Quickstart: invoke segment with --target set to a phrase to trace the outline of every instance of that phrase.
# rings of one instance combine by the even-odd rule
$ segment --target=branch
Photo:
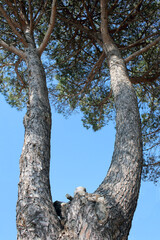
[[[27,26],[25,25],[29,25],[28,15],[27,17],[28,14],[26,14],[25,4],[26,4],[24,0],[20,0],[22,1],[19,1],[20,11],[20,15],[24,25]],[[15,3],[15,4],[17,8],[17,3]],[[13,1],[18,2],[16,0]],[[18,11],[18,8],[17,9]]]
[[[95,40],[101,47],[102,45],[102,43],[101,34],[100,34],[96,32],[95,32],[87,27],[82,25],[80,22],[75,19],[72,18],[72,20],[70,15],[70,18],[67,18],[62,15],[59,13],[57,13],[58,18],[66,23],[67,23],[72,26],[73,26],[78,29],[87,34],[90,38]]]
[[[160,128],[156,129],[155,131],[142,135],[144,136],[148,136],[154,134],[158,132],[160,132]]]
[[[1,46],[5,49],[6,49],[11,52],[17,55],[21,58],[25,60],[26,57],[24,52],[18,49],[12,45],[8,45],[7,43],[2,40],[0,40],[0,46]]]
[[[39,12],[40,12],[40,13],[34,25],[34,27],[37,26],[37,25],[42,17],[44,13],[44,11],[47,5],[48,1],[49,0],[46,0],[46,1],[41,11],[42,4],[35,15],[34,20],[33,18],[33,22],[36,18]]]
[[[143,164],[143,167],[154,166],[159,165],[160,167],[160,160],[159,162],[148,164]]]
[[[158,73],[152,76],[148,77],[143,76],[130,78],[130,80],[132,84],[147,83],[151,83],[157,79],[160,75],[160,73]]]
[[[115,2],[109,10],[108,8],[108,14],[110,15],[114,10],[117,6],[117,4],[119,0],[116,0]]]
[[[127,63],[132,60],[136,57],[150,49],[150,48],[154,46],[160,41],[160,37],[158,37],[158,38],[154,40],[154,41],[150,43],[146,46],[138,51],[132,54],[128,57],[125,59],[124,58],[125,63]]]
[[[136,9],[137,11],[137,9],[142,2],[144,0],[141,0],[132,10],[127,16],[118,28],[115,33],[115,34],[120,30],[123,25],[133,13]]]
[[[20,57],[17,62],[16,60],[15,67],[15,71],[17,75],[18,79],[19,79],[23,86],[23,89],[26,85],[18,71],[18,67],[22,60]]]
[[[19,32],[17,30],[13,22],[9,16],[7,14],[3,8],[1,4],[0,5],[0,10],[4,17],[8,23],[8,24],[11,28],[13,32],[19,39],[24,45],[26,47],[27,47],[27,43],[26,42]]]
[[[8,6],[11,11],[13,11],[14,15],[17,16],[17,12],[15,8],[9,0],[5,0],[5,2]],[[20,25],[12,19],[13,24],[18,28],[20,29]]]
[[[40,46],[38,50],[39,54],[41,55],[46,47],[48,43],[49,39],[54,27],[55,22],[56,10],[56,0],[53,0],[52,5],[51,15],[50,19],[50,23],[47,31],[44,37],[43,41]]]
[[[37,16],[41,10],[43,5],[43,0],[41,0],[41,2],[39,8],[35,14],[33,18],[33,21],[36,21],[34,20],[38,17]],[[45,3],[46,5],[47,0]]]
[[[33,15],[31,3],[31,0],[28,0],[29,7],[30,21],[30,32],[32,35],[33,31]]]
[[[92,69],[88,77],[88,80],[89,78],[91,82],[92,81],[94,77],[101,67],[103,62],[106,57],[104,50],[96,63]]]
[[[84,1],[85,0],[82,0],[82,2],[86,10],[87,14],[88,17],[91,24],[93,30],[96,31],[96,28],[93,22],[92,18],[86,5]]]
[[[127,46],[119,46],[120,50],[126,50],[134,47],[138,45],[141,45],[143,41],[147,40],[147,39],[152,37],[158,35],[158,33],[153,33],[155,34],[152,34],[143,38],[140,39],[134,43],[131,44]]]
[[[106,57],[104,50],[96,63],[89,74],[86,82],[85,85],[78,95],[82,94],[88,86],[93,80],[96,74],[99,70],[101,67],[103,62]]]

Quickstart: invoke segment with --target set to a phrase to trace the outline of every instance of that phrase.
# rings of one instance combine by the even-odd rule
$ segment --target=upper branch
[[[51,15],[50,19],[50,23],[47,31],[41,44],[38,50],[39,54],[41,55],[46,47],[48,43],[49,39],[54,27],[55,22],[56,10],[56,0],[53,0],[52,5]]]
[[[156,33],[154,33],[148,36],[144,36],[146,37],[140,39],[133,43],[127,46],[123,46],[121,45],[119,46],[120,50],[127,50],[134,47],[139,46],[143,44],[146,44],[146,41],[144,41],[150,38],[159,34],[157,31]]]
[[[99,33],[94,31],[94,30],[89,29],[88,27],[84,26],[78,21],[77,20],[72,18],[72,16],[69,17],[71,18],[67,18],[59,13],[57,13],[58,18],[65,22],[66,23],[73,26],[78,29],[85,33],[90,37],[88,38],[95,40],[101,47],[102,45],[101,33],[100,35]]]
[[[82,0],[84,6],[87,13],[87,15],[91,24],[92,27],[95,32],[96,30],[96,28],[93,22],[92,18],[86,5],[84,0]]]
[[[31,3],[31,0],[28,0],[29,7],[30,21],[30,31],[32,35],[33,32],[33,15]]]
[[[24,52],[18,49],[12,45],[8,45],[7,43],[2,40],[0,40],[0,47],[1,45],[3,49],[6,49],[11,52],[17,55],[21,58],[25,60],[26,57]]]
[[[143,0],[141,0],[132,10],[127,16],[118,28],[115,33],[116,33],[121,29],[124,24],[128,19],[131,15],[132,17],[132,15],[134,12],[135,11],[136,11],[138,7],[139,7]]]
[[[35,15],[33,19],[34,22],[35,20],[34,27],[37,26],[37,25],[42,17],[43,15],[48,2],[48,0],[46,0],[45,4],[43,5],[43,1],[41,3],[40,7]],[[42,4],[43,6],[42,8]]]
[[[124,60],[125,62],[126,63],[127,63],[132,60],[136,57],[150,49],[152,47],[156,45],[160,41],[160,37],[157,38],[152,42],[148,44],[148,45],[132,54]]]
[[[19,39],[23,44],[26,48],[27,46],[27,44],[25,40],[22,36],[17,30],[15,25],[14,24],[12,20],[7,14],[5,10],[3,8],[1,4],[0,5],[0,11],[8,23],[8,24],[11,28],[13,32]]]

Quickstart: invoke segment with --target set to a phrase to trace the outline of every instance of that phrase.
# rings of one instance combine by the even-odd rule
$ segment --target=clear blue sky
[[[52,135],[51,145],[52,149],[51,160],[51,182],[53,201],[57,200],[66,201],[65,194],[68,193],[72,195],[77,186],[82,186],[86,187],[88,192],[93,192],[98,186],[103,179],[107,171],[112,156],[115,132],[114,127],[111,123],[100,131],[95,133],[91,129],[87,130],[83,128],[80,118],[80,115],[76,114],[66,120],[60,115],[53,112]],[[8,105],[4,100],[3,96],[0,95],[0,181],[1,194],[0,201],[0,240],[16,240],[16,207],[19,171],[19,159],[22,149],[24,133],[23,122],[23,117],[26,111],[19,112]],[[152,183],[143,183],[142,183],[138,205],[134,218],[129,238],[129,240],[159,240],[160,208],[160,185],[156,186]]]

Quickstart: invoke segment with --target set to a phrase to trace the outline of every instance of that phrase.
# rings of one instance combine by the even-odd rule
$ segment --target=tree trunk
[[[69,203],[61,205],[61,209],[60,216],[64,225],[64,229],[63,234],[60,239],[101,240],[127,240],[132,220],[136,207],[139,193],[141,178],[142,162],[143,158],[142,153],[141,126],[139,113],[136,96],[135,92],[129,79],[125,64],[118,49],[112,40],[108,32],[107,0],[101,0],[101,31],[103,42],[103,48],[106,54],[109,68],[110,69],[111,85],[114,97],[116,112],[116,137],[114,151],[112,161],[108,172],[104,180],[94,194],[90,194],[86,193],[85,189],[78,189],[73,199]]]
[[[18,191],[17,214],[17,228],[18,232],[17,236],[18,240],[27,239],[57,239],[57,233],[60,228],[60,224],[53,206],[50,189],[49,177],[50,159],[50,144],[51,122],[51,115],[50,106],[48,98],[48,93],[46,85],[46,79],[44,70],[33,41],[28,33],[26,37],[28,41],[28,47],[25,52],[26,56],[26,63],[28,68],[29,100],[26,114],[24,118],[25,136],[23,148],[20,160],[20,178]]]
[[[106,1],[101,0],[102,18],[102,35],[104,46],[104,50],[106,54],[111,78],[111,84],[114,96],[116,111],[116,136],[115,147],[111,164],[106,177],[94,194],[88,194],[84,188],[77,189],[73,198],[69,197],[70,201],[66,203],[55,202],[53,206],[50,190],[49,177],[50,149],[51,116],[44,69],[33,42],[31,38],[27,35],[28,45],[26,51],[29,79],[29,101],[26,115],[24,119],[25,133],[25,139],[20,162],[20,173],[19,192],[17,206],[17,218],[18,240],[29,239],[35,239],[48,240],[46,239],[67,240],[127,240],[133,216],[136,206],[140,187],[142,160],[142,149],[140,120],[136,97],[134,90],[129,80],[125,64],[118,49],[110,37],[107,30],[106,13],[103,9],[107,10],[103,5]]]
[[[118,49],[109,36],[104,44],[104,49],[107,56],[110,71],[112,91],[113,91],[116,110],[116,137],[114,151],[110,167],[106,177],[94,194],[87,194],[84,189],[80,189],[69,203],[61,206],[62,212],[60,215],[64,224],[64,235],[59,239],[67,240],[71,239],[78,240],[127,240],[136,206],[139,193],[141,179],[142,157],[141,127],[136,95],[129,79],[125,65]]]

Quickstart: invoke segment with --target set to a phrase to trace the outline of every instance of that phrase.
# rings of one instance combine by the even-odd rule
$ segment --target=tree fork
[[[18,192],[17,213],[17,218],[18,240],[28,239],[77,240],[79,239],[84,240],[126,240],[128,236],[133,216],[136,206],[140,186],[142,162],[142,149],[140,121],[136,97],[134,90],[129,80],[124,61],[121,57],[119,50],[113,42],[109,35],[107,27],[107,1],[101,0],[101,31],[103,42],[103,47],[107,57],[108,64],[110,69],[111,85],[114,96],[116,108],[116,126],[117,130],[115,146],[111,165],[106,177],[94,194],[88,194],[84,188],[80,188],[76,190],[74,198],[66,204],[58,204],[53,206],[50,189],[49,177],[50,157],[50,145],[51,115],[46,82],[45,73],[40,59],[40,55],[37,50],[28,30],[26,31],[25,35],[28,45],[25,52],[28,67],[29,85],[29,100],[26,114],[24,119],[25,133],[25,139],[20,162],[20,179]]]

